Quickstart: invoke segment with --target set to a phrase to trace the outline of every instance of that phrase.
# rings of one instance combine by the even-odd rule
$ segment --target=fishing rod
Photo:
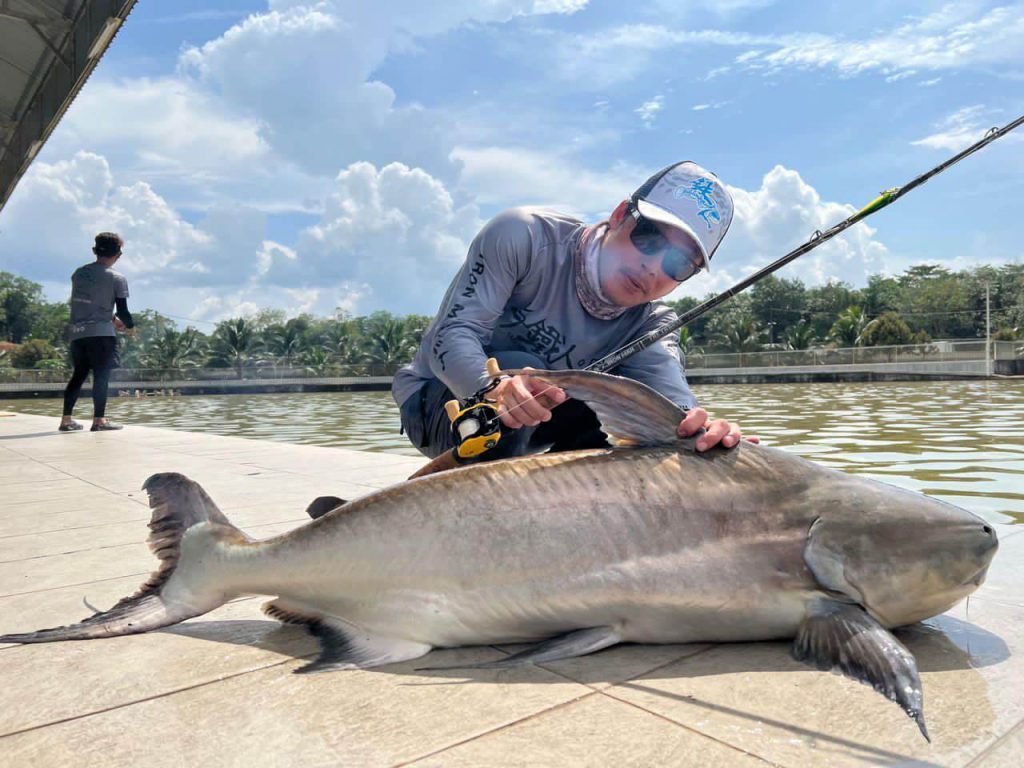
[[[607,372],[629,357],[647,348],[669,334],[687,325],[760,280],[831,239],[845,230],[892,203],[938,174],[1023,124],[1024,114],[1002,128],[991,128],[982,139],[946,161],[902,186],[888,189],[851,216],[823,232],[817,230],[808,241],[728,289],[686,312],[674,321],[651,331],[589,365],[584,369],[600,372]]]
[[[981,139],[947,160],[902,186],[888,189],[852,215],[823,232],[818,230],[803,244],[729,288],[683,314],[674,321],[656,328],[583,368],[588,371],[607,372],[629,358],[697,319],[739,293],[798,258],[830,240],[850,227],[891,204],[937,175],[1023,124],[1023,115],[1000,128],[992,127]],[[484,396],[498,385],[502,377],[497,363],[492,357],[486,366],[492,382],[461,403],[455,399],[445,405],[456,439],[456,446],[452,451],[433,460],[412,477],[416,477],[445,469],[476,458],[496,445],[500,437],[500,419],[496,406],[484,400]],[[530,397],[535,400],[542,392]]]

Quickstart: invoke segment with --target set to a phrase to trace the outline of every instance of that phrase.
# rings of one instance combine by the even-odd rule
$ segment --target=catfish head
[[[999,545],[994,527],[967,510],[902,489],[882,486],[868,503],[845,509],[840,507],[826,511],[811,525],[804,550],[805,561],[821,585],[833,593],[838,593],[865,607],[883,626],[892,627],[913,623],[943,613],[982,585],[989,565]]]

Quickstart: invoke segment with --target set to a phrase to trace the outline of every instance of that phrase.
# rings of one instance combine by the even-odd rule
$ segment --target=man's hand
[[[498,404],[499,416],[503,424],[513,429],[525,426],[534,426],[551,419],[551,408],[565,401],[568,397],[563,390],[528,376],[519,375],[501,381],[495,389],[489,394],[489,398]]]
[[[135,328],[129,329],[116,315],[113,319],[113,324],[116,331],[132,336],[134,336],[137,332]]]
[[[743,437],[742,433],[738,425],[723,419],[709,420],[707,412],[702,408],[698,407],[690,410],[677,428],[677,434],[681,437],[690,437],[702,428],[707,432],[697,440],[696,447],[697,451],[703,452],[719,444],[726,448],[735,447]],[[747,441],[753,443],[760,443],[759,437],[747,437]]]

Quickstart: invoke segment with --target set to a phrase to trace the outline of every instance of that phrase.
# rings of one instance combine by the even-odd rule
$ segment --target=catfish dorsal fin
[[[575,370],[558,371],[515,369],[503,372],[509,375],[521,375],[530,376],[562,389],[571,397],[585,402],[597,415],[603,430],[621,444],[638,446],[676,443],[680,440],[676,430],[686,411],[650,387],[636,380],[604,373]]]

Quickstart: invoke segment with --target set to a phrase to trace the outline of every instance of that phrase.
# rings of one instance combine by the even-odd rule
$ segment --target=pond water
[[[730,385],[698,386],[694,388],[702,404],[713,414],[740,422],[746,433],[759,435],[766,444],[789,450],[827,466],[906,487],[963,506],[994,522],[1024,524],[1024,380],[874,383]],[[418,455],[399,432],[398,411],[388,392],[358,392],[130,398],[111,399],[107,414],[114,420],[135,424],[289,442]],[[0,410],[22,411],[59,417],[60,400],[0,400]],[[90,413],[91,403],[84,397],[77,409],[80,421]]]

